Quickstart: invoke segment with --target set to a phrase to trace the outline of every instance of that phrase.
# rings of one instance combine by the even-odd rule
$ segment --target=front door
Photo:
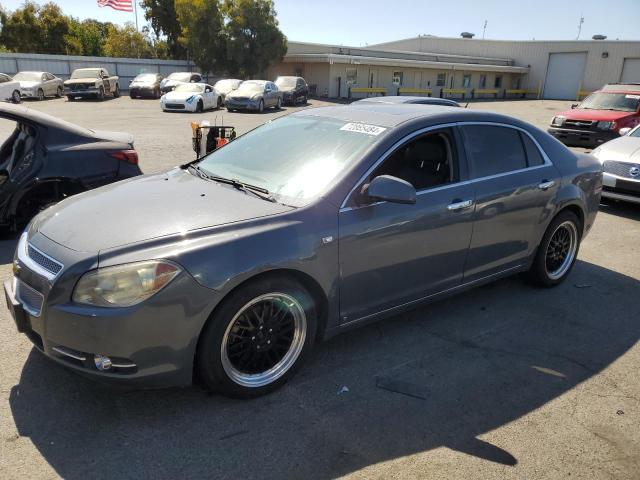
[[[341,274],[340,297],[341,321],[347,323],[405,303],[414,301],[460,284],[472,231],[473,199],[472,188],[466,183],[460,183],[460,167],[457,154],[459,144],[453,131],[445,129],[427,133],[407,142],[389,155],[362,183],[367,183],[379,175],[392,175],[407,181],[417,188],[416,203],[409,205],[386,202],[350,203],[339,212],[340,266]],[[362,191],[359,184],[354,192]]]
[[[480,278],[522,265],[535,250],[545,229],[549,214],[553,208],[551,203],[560,185],[560,173],[544,156],[530,136],[522,130],[505,126],[474,124],[461,127],[470,163],[471,174],[475,188],[476,206],[472,239],[465,271],[465,282]]]

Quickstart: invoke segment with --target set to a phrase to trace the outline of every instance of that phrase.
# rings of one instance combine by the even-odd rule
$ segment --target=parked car
[[[21,101],[20,86],[19,82],[15,81],[8,75],[0,73],[0,101],[10,101],[14,103],[20,103]]]
[[[18,81],[20,85],[21,98],[35,98],[39,100],[43,100],[48,96],[54,96],[61,98],[64,92],[63,81],[59,78],[48,72],[25,71],[17,73],[14,77],[14,81]]]
[[[0,225],[13,228],[22,226],[43,208],[72,195],[123,179],[142,174],[138,166],[138,157],[133,145],[133,136],[124,133],[88,130],[37,111],[14,105],[0,105],[0,118],[16,123],[14,131],[0,146]]]
[[[591,148],[618,137],[620,128],[633,128],[640,123],[640,84],[608,84],[598,91],[594,92],[578,104],[571,105],[573,109],[561,112],[552,118],[548,132],[566,145]]]
[[[373,97],[357,100],[352,103],[361,104],[369,104],[373,103],[380,104],[412,104],[435,105],[456,107],[460,107],[460,104],[454,100],[444,98],[432,97],[408,96],[381,96],[379,97]]]
[[[507,116],[466,109],[416,105],[354,105],[306,109],[264,124],[203,158],[168,171],[121,182],[68,199],[40,213],[18,241],[13,280],[4,283],[8,306],[18,326],[46,355],[76,371],[107,381],[146,386],[190,384],[194,372],[207,388],[235,397],[254,397],[276,389],[295,373],[308,355],[317,338],[327,338],[355,326],[518,272],[526,272],[532,281],[547,288],[558,284],[569,276],[581,242],[595,221],[602,183],[601,165],[593,156],[572,152],[532,125]]]
[[[282,105],[282,93],[273,82],[262,80],[251,80],[242,82],[240,86],[226,96],[225,105],[228,111],[241,110],[251,110],[263,112],[265,108],[274,107],[272,108],[280,109]]]
[[[141,73],[132,80],[129,86],[129,94],[130,98],[147,97],[159,99],[161,96],[160,84],[163,79],[163,76],[157,73]]]
[[[160,85],[161,93],[166,93],[171,91],[181,84],[188,83],[199,83],[203,81],[200,73],[194,72],[173,72],[161,81]]]
[[[69,80],[64,81],[64,92],[70,102],[78,98],[84,98],[93,97],[100,101],[104,99],[105,95],[111,95],[115,98],[120,97],[119,76],[111,76],[107,70],[103,68],[82,68],[73,71]]]
[[[206,110],[218,108],[222,105],[219,95],[214,90],[213,86],[202,83],[193,83],[195,84],[186,83],[177,86],[174,90],[163,95],[160,102],[162,111],[185,111],[198,113]]]
[[[591,152],[601,163],[603,167],[603,189],[602,196],[607,198],[640,204],[640,124],[632,129],[626,128],[620,129],[621,136],[598,147]]]
[[[308,99],[309,92],[309,88],[304,78],[292,76],[280,76],[275,81],[275,83],[283,95],[283,103],[285,104],[294,105],[299,103],[306,104]]]
[[[226,95],[230,93],[231,91],[235,90],[239,87],[243,80],[235,79],[221,79],[214,84],[214,89],[221,99],[224,104]]]

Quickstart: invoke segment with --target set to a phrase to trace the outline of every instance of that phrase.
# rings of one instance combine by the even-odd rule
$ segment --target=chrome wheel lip
[[[302,351],[306,340],[307,322],[305,311],[300,302],[290,295],[279,292],[274,292],[258,296],[243,306],[234,316],[227,326],[221,345],[221,361],[224,371],[233,382],[243,387],[254,388],[264,387],[276,381],[289,371],[296,362]],[[294,319],[294,335],[288,351],[278,363],[264,372],[257,374],[250,374],[242,372],[233,366],[229,358],[227,348],[230,333],[237,319],[248,309],[265,300],[280,300],[285,302],[289,307]]]
[[[563,277],[571,267],[576,256],[578,240],[578,234],[576,226],[572,221],[565,221],[558,225],[551,236],[549,243],[547,246],[547,254],[548,254],[551,241],[558,232],[564,229],[569,233],[569,242],[570,242],[566,256],[560,265],[555,270],[551,271],[548,270],[547,259],[545,254],[545,270],[548,277],[552,280],[557,280]]]

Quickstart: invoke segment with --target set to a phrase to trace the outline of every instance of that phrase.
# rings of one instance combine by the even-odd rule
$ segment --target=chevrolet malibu
[[[574,153],[540,129],[506,116],[452,107],[364,104],[309,109],[269,122],[199,160],[156,174],[143,176],[77,195],[39,213],[19,239],[14,264],[14,278],[4,284],[7,302],[18,328],[49,358],[92,377],[149,387],[190,384],[195,377],[207,388],[233,397],[253,397],[275,390],[298,370],[317,340],[433,300],[522,271],[537,285],[551,288],[569,276],[581,242],[595,221],[602,185],[601,165],[593,156]]]

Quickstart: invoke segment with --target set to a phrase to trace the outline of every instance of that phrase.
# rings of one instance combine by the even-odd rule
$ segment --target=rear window
[[[536,166],[544,164],[544,160],[538,148],[527,134],[520,132],[521,137],[525,148],[527,162],[528,166]]]
[[[519,131],[511,128],[486,125],[472,125],[462,127],[471,159],[473,176],[479,178],[526,168],[527,162],[525,153]]]

